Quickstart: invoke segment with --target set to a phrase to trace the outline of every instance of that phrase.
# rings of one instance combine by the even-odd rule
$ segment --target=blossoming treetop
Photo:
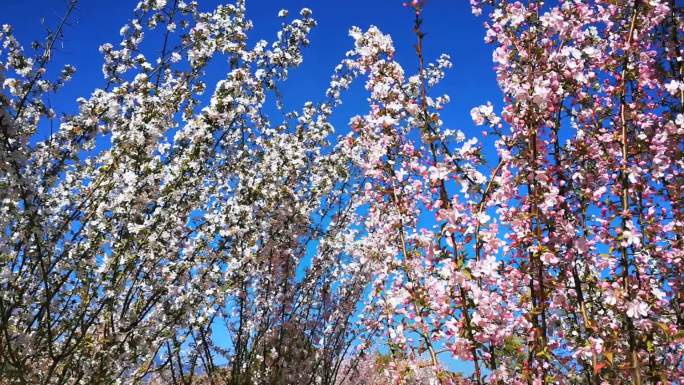
[[[2,196],[0,254],[0,383],[39,384],[118,383],[342,384],[426,382],[444,384],[659,384],[684,382],[684,295],[681,272],[684,267],[684,95],[681,9],[672,1],[561,1],[557,3],[470,0],[474,14],[487,14],[485,40],[494,46],[495,71],[503,94],[502,109],[489,102],[471,109],[472,120],[494,138],[497,162],[486,164],[481,140],[445,127],[439,112],[448,106],[449,96],[432,94],[451,66],[450,57],[425,58],[422,0],[404,4],[415,12],[415,75],[396,60],[392,39],[375,27],[350,30],[353,47],[335,70],[323,103],[308,103],[276,124],[264,111],[291,69],[299,64],[314,21],[308,9],[284,24],[273,43],[246,44],[251,25],[242,0],[202,13],[195,2],[147,0],[140,2],[131,21],[122,28],[120,45],[102,45],[104,83],[87,98],[78,99],[79,113],[61,118],[57,132],[36,143],[37,132],[56,115],[47,102],[75,72],[69,65],[56,78],[45,72],[62,27],[47,37],[34,58],[27,55],[5,25],[1,35],[0,183]],[[369,108],[350,120],[350,132],[336,138],[330,116],[354,81],[365,81]],[[225,61],[226,75],[217,84],[206,84],[204,70],[213,59]],[[455,359],[472,363],[473,373],[452,373],[445,363]],[[145,37],[158,32],[163,46],[152,54],[142,48]],[[374,361],[367,356],[384,344],[388,356]]]

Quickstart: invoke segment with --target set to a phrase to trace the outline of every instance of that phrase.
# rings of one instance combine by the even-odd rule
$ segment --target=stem
[[[626,74],[627,66],[629,62],[629,57],[628,52],[625,52],[625,59],[621,73],[620,114],[621,143],[622,151],[621,178],[621,197],[622,209],[621,216],[623,233],[627,228],[627,223],[629,219],[629,182],[627,169],[628,159],[628,144],[627,107],[625,102],[627,89]],[[641,385],[642,383],[635,331],[634,325],[631,318],[627,317],[627,321],[629,344],[629,358],[632,371],[632,380],[635,385]],[[629,270],[630,264],[627,250],[627,246],[620,246],[623,268],[622,277],[624,290],[626,291],[630,300],[634,297],[629,282]],[[627,38],[627,51],[631,48],[633,35],[635,30],[638,11],[638,0],[637,0],[634,6]]]
[[[427,88],[424,73],[425,68],[423,50],[423,39],[425,35],[420,28],[422,24],[421,11],[421,7],[417,5],[414,24],[414,31],[417,37],[417,40],[415,48],[419,64],[419,77],[421,81],[420,87],[421,99],[421,108],[425,125],[426,132],[431,132],[427,101]],[[482,381],[481,370],[477,350],[478,345],[474,337],[469,312],[469,308],[466,290],[462,286],[460,289],[461,305],[465,323],[466,333],[471,344],[471,353],[473,357],[474,369],[477,384],[482,385]],[[443,180],[440,180],[440,198],[447,209],[451,208],[451,203]],[[435,143],[430,141],[430,147],[433,160],[435,164],[437,160]],[[458,261],[457,250],[454,250],[454,255]],[[452,240],[454,244],[454,249],[456,244],[452,233]]]

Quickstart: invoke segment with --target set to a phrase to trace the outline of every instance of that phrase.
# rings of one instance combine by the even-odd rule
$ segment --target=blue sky
[[[325,90],[334,68],[352,46],[352,41],[347,32],[354,24],[364,29],[376,24],[383,32],[392,34],[397,50],[397,58],[408,73],[416,73],[417,60],[414,54],[413,11],[402,6],[402,0],[349,0],[341,1],[319,0],[247,0],[248,16],[254,21],[254,29],[249,37],[252,44],[260,39],[272,41],[281,22],[276,15],[281,8],[289,9],[293,15],[303,7],[311,8],[318,25],[311,34],[311,45],[304,50],[304,65],[290,73],[290,78],[280,89],[288,110],[297,109],[307,100],[317,102],[325,100]],[[433,95],[448,93],[453,103],[442,112],[446,128],[460,129],[469,137],[480,136],[481,128],[475,127],[469,114],[471,108],[491,100],[498,110],[501,98],[496,82],[491,57],[492,47],[484,44],[483,19],[472,15],[467,1],[429,0],[424,13],[425,51],[427,60],[432,61],[442,53],[448,53],[455,65]],[[130,16],[137,0],[81,0],[65,33],[64,41],[55,54],[55,64],[73,64],[77,70],[73,79],[64,89],[59,99],[51,101],[57,112],[76,112],[75,98],[86,97],[96,88],[105,86],[101,71],[102,59],[97,47],[106,42],[118,43],[120,28]],[[54,26],[64,12],[66,0],[3,0],[3,13],[0,17],[0,24],[11,24],[21,42],[28,48],[31,41],[42,38],[46,26]],[[366,95],[359,84],[345,96],[343,105],[332,117],[338,133],[345,133],[350,116],[367,112]],[[220,64],[209,66],[208,79],[221,79],[227,69]],[[221,0],[199,0],[202,10],[211,10]],[[452,369],[470,369],[458,363],[447,362]],[[494,165],[492,146],[485,153]],[[214,87],[209,81],[209,90]]]

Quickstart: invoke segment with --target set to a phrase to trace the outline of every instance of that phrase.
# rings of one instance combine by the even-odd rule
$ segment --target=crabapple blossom
[[[0,147],[1,221],[0,254],[0,382],[4,384],[130,384],[154,381],[185,384],[229,379],[234,384],[302,383],[316,377],[319,384],[335,384],[338,367],[356,334],[349,321],[368,275],[364,266],[347,264],[348,246],[354,237],[350,177],[346,158],[327,141],[334,129],[328,120],[337,99],[285,113],[283,122],[272,122],[261,108],[302,59],[302,49],[315,22],[307,8],[285,21],[273,42],[247,43],[251,27],[244,0],[238,0],[201,13],[196,2],[145,0],[137,5],[133,19],[121,29],[121,42],[102,44],[104,82],[89,95],[76,101],[78,112],[58,119],[47,102],[76,71],[68,65],[54,78],[47,70],[53,47],[76,4],[70,1],[67,15],[34,57],[25,52],[7,25],[0,31]],[[206,84],[205,66],[225,59],[225,76],[214,84]],[[41,125],[52,120],[59,129],[46,139],[34,139]],[[148,49],[144,42],[157,32],[165,43],[161,50]],[[220,326],[230,342],[214,335]]]
[[[366,178],[363,199],[369,210],[360,224],[368,235],[357,243],[373,269],[373,295],[366,300],[364,321],[369,329],[386,338],[393,358],[413,357],[439,368],[445,356],[473,363],[474,371],[461,382],[475,384],[679,383],[684,379],[683,350],[681,339],[682,254],[682,176],[681,81],[681,8],[669,1],[630,1],[619,5],[610,1],[508,2],[472,0],[473,14],[489,13],[484,40],[495,45],[493,55],[497,79],[504,96],[500,115],[490,103],[470,109],[475,125],[487,124],[499,158],[497,164],[483,168],[478,138],[458,139],[443,127],[439,107],[428,93],[449,66],[424,63],[422,4],[404,4],[415,9],[419,74],[409,75],[395,59],[390,37],[373,28],[367,32],[351,31],[356,45],[345,65],[346,71],[367,76],[370,109],[352,120],[352,131],[345,147]],[[428,69],[443,68],[437,76]],[[421,222],[429,216],[436,225]]]
[[[103,84],[76,101],[77,113],[59,118],[48,102],[77,71],[69,65],[53,76],[47,68],[71,10],[33,56],[26,53],[7,25],[0,30],[0,224],[0,365],[3,384],[157,383],[304,384],[684,384],[684,108],[682,7],[672,0],[604,0],[514,1],[470,0],[473,14],[487,17],[484,28],[502,98],[469,109],[472,122],[486,130],[482,137],[468,135],[472,127],[452,127],[442,114],[452,99],[435,91],[453,65],[448,54],[428,58],[423,46],[430,42],[423,30],[425,0],[404,2],[414,16],[415,63],[399,63],[392,38],[374,26],[349,30],[349,50],[334,71],[322,103],[307,102],[299,110],[285,111],[278,92],[291,70],[300,65],[315,21],[309,8],[293,14],[281,9],[282,27],[272,42],[250,40],[245,0],[236,0],[203,13],[195,1],[142,0],[121,32],[120,42],[101,45]],[[349,130],[336,130],[330,118],[354,82],[364,84],[368,104],[349,120]],[[204,70],[218,59],[224,63],[222,79],[209,85]],[[453,373],[447,365],[455,360],[471,363],[471,373]],[[283,118],[278,123],[264,112],[272,97]],[[59,128],[46,139],[40,136],[40,126],[51,121]],[[146,46],[155,33],[165,42],[159,51]]]

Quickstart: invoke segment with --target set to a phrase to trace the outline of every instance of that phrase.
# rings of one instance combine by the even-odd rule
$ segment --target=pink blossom
[[[639,300],[633,300],[627,304],[626,315],[631,318],[636,319],[647,316],[648,314],[649,306],[645,303]]]

